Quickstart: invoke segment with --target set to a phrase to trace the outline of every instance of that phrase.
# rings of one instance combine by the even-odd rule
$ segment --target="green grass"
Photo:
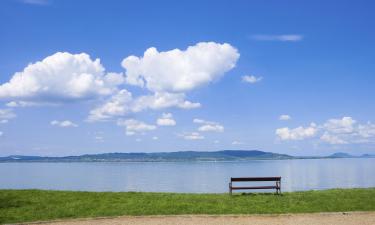
[[[23,190],[0,190],[0,223],[8,223],[23,222],[69,218],[77,218],[111,216],[130,215],[166,215],[189,214],[267,214],[290,213],[330,212],[347,211],[375,211],[375,188],[367,189],[337,189],[321,191],[291,192],[280,195],[268,194],[236,194],[232,196],[225,194],[188,194],[166,193],[106,192],[83,192],[61,191]]]

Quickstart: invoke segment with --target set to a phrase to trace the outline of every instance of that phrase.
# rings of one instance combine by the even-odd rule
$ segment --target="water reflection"
[[[368,187],[375,186],[375,159],[317,159],[313,160],[279,160],[265,161],[259,160],[243,162],[194,162],[140,163],[0,163],[0,188],[22,189],[29,188],[66,190],[109,191],[140,191],[163,192],[209,192],[213,193],[228,192],[229,177],[254,176],[282,176],[282,190],[285,191],[337,188]]]

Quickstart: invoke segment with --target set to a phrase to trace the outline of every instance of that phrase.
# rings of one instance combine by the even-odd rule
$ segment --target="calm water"
[[[335,188],[375,187],[375,159],[312,159],[310,160],[284,160],[233,162],[192,162],[148,163],[0,163],[0,189],[24,189],[28,188],[70,190],[105,191],[136,191],[159,192],[209,192],[214,193],[227,192],[229,177],[244,176],[282,176],[282,191],[288,191]]]

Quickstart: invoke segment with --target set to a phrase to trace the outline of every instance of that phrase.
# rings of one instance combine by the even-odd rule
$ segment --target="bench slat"
[[[234,182],[239,182],[256,181],[281,181],[281,177],[231,177],[231,182],[236,181]]]
[[[233,187],[230,189],[237,190],[252,189],[278,189],[278,187],[276,186],[255,186],[251,187]]]

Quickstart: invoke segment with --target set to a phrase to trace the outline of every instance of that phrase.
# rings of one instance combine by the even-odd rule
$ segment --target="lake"
[[[99,191],[130,191],[163,192],[212,193],[228,192],[228,184],[230,177],[253,176],[282,176],[282,191],[312,190],[338,188],[375,187],[375,158],[351,158],[349,159],[312,159],[290,160],[257,160],[242,162],[135,162],[127,163],[123,162],[77,163],[0,163],[0,189],[28,189],[32,188],[41,189]]]

